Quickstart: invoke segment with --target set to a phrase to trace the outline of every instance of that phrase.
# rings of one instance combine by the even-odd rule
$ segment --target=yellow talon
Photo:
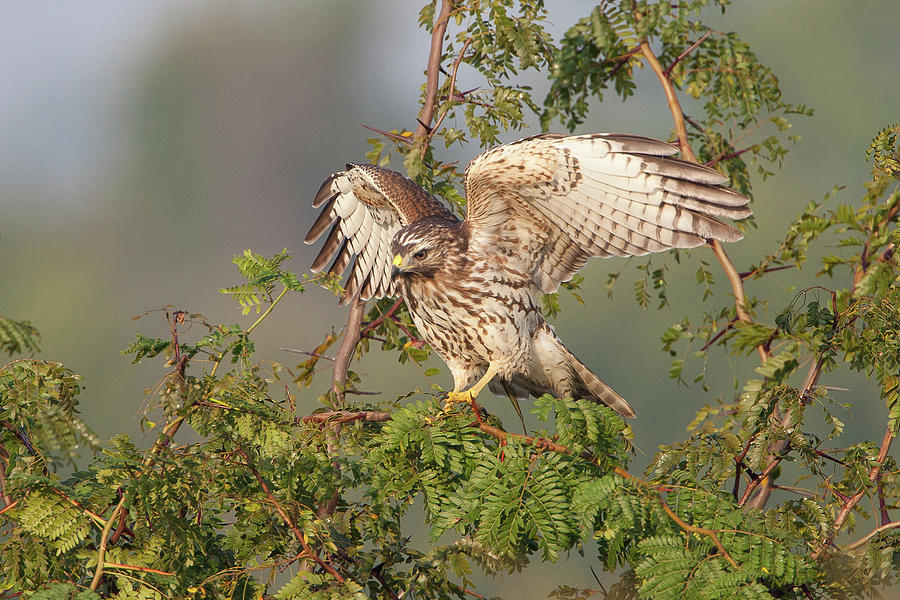
[[[473,398],[472,394],[468,391],[463,392],[449,392],[444,400],[444,405],[442,410],[445,411],[453,405],[462,403],[469,404],[472,402]]]

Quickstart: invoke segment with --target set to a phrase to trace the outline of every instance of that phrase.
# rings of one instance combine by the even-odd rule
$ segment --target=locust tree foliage
[[[62,364],[37,358],[39,334],[29,322],[0,317],[0,350],[11,355],[0,374],[0,596],[40,599],[143,598],[481,598],[472,574],[513,572],[578,551],[619,579],[610,589],[589,576],[559,585],[552,598],[825,599],[876,597],[897,575],[898,468],[887,451],[900,423],[900,265],[898,261],[898,125],[879,131],[866,154],[873,173],[860,198],[842,189],[809,204],[785,227],[783,242],[731,277],[705,248],[636,262],[635,300],[671,312],[673,325],[661,334],[662,350],[673,355],[670,376],[714,400],[696,415],[682,414],[688,435],[682,442],[659,447],[645,472],[631,471],[627,425],[608,408],[576,399],[543,397],[527,405],[541,425],[529,435],[465,406],[442,413],[435,386],[384,400],[361,394],[361,376],[351,370],[332,388],[330,365],[344,334],[322,330],[323,342],[298,364],[280,364],[255,355],[253,333],[276,308],[303,318],[304,288],[314,284],[338,291],[336,281],[294,274],[286,268],[287,252],[267,258],[249,251],[233,259],[242,282],[223,289],[243,308],[236,324],[220,324],[197,313],[165,308],[144,317],[167,320],[169,335],[137,338],[125,351],[136,361],[159,360],[168,373],[151,392],[141,424],[158,436],[148,450],[122,434],[101,443],[77,414],[81,378]],[[606,94],[626,99],[643,92],[633,78],[653,54],[664,68],[659,79],[682,102],[684,132],[698,159],[728,174],[734,187],[749,196],[753,177],[774,175],[791,142],[789,119],[812,112],[783,99],[777,78],[736,33],[715,31],[702,22],[707,11],[727,8],[728,1],[602,2],[554,40],[545,27],[549,9],[538,0],[427,3],[419,19],[427,33],[447,22],[432,118],[421,131],[388,127],[371,142],[370,161],[385,165],[395,154],[419,183],[461,210],[460,165],[441,159],[447,146],[488,147],[529,120],[574,131]],[[370,306],[354,356],[383,351],[403,362],[424,363],[429,354],[404,308],[386,299]],[[884,439],[845,442],[845,406],[831,399],[821,379],[839,368],[857,371],[874,382],[880,397],[854,399],[885,422]],[[785,267],[809,269],[808,256],[816,256],[820,285],[753,296],[758,281]],[[687,307],[667,306],[666,274],[672,260],[695,265],[699,301]],[[728,355],[741,380],[735,389],[708,390],[706,362]],[[542,99],[516,80],[527,69],[549,76],[549,93]],[[411,506],[422,505],[431,543],[411,543]],[[199,441],[180,441],[180,427],[199,433]],[[552,315],[561,309],[551,294],[544,309]],[[464,86],[457,74],[461,63],[470,67]],[[309,195],[298,190],[298,211]],[[423,382],[438,369],[422,369]]]

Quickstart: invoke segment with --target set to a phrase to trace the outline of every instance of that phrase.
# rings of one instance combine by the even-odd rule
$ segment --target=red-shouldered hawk
[[[713,169],[671,157],[678,148],[668,143],[634,135],[602,134],[571,136],[543,134],[496,147],[476,157],[466,168],[467,217],[462,222],[432,195],[401,174],[372,166],[351,164],[325,181],[312,206],[325,206],[304,241],[311,244],[332,227],[311,269],[341,275],[353,261],[342,301],[398,295],[403,298],[420,333],[449,366],[455,383],[449,401],[472,400],[488,383],[495,392],[511,391],[518,396],[547,394],[585,398],[605,403],[625,417],[635,416],[631,406],[571,353],[541,316],[542,296],[567,281],[592,257],[630,256],[701,245],[711,239],[729,243],[743,238],[741,232],[719,219],[743,219],[751,214],[745,197],[721,186],[727,178]]]

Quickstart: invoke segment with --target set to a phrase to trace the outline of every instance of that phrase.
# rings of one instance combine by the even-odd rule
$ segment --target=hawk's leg
[[[449,393],[445,399],[443,410],[445,410],[454,404],[463,403],[472,404],[479,394],[488,384],[498,371],[498,366],[493,363],[491,363],[482,377],[476,383],[466,390],[461,392],[455,389]]]

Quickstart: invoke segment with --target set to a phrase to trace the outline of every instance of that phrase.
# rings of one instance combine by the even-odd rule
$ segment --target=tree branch
[[[346,423],[360,420],[370,422],[383,422],[391,419],[391,413],[378,411],[357,411],[335,410],[309,415],[302,418],[303,422],[323,423],[327,422]]]
[[[343,389],[345,385],[350,362],[361,335],[360,326],[365,309],[365,301],[360,300],[358,291],[351,302],[347,323],[342,341],[335,357],[332,378],[332,389],[337,401],[337,408],[344,405],[344,393]]]
[[[429,134],[431,130],[430,126],[436,109],[436,97],[439,84],[440,64],[442,53],[444,35],[446,31],[452,9],[451,0],[441,0],[441,12],[435,20],[432,36],[429,56],[427,64],[425,97],[423,106],[418,118],[419,123],[415,133],[416,138],[421,138]]]
[[[759,478],[750,481],[739,503],[741,506],[746,505],[760,509],[765,506],[775,486],[774,482],[769,476],[787,455],[790,449],[790,442],[787,438],[775,442],[769,450],[771,460]],[[799,395],[799,401],[804,402],[813,393],[825,362],[824,355],[819,355],[816,361],[811,365]],[[786,412],[779,418],[781,427],[786,428],[790,426],[790,413]],[[760,484],[764,485],[748,505],[750,497]]]
[[[305,557],[310,558],[331,575],[340,583],[344,583],[345,579],[336,569],[320,558],[316,552],[311,548],[304,533],[301,531],[274,496],[263,478],[253,465],[246,451],[239,445],[236,450],[241,454],[245,461],[245,465],[250,470],[257,480],[261,488],[283,521],[287,524],[302,547],[304,551]]]
[[[674,86],[647,42],[640,43],[641,52],[657,76],[663,88],[673,120],[682,155],[686,160],[700,164],[688,142],[684,115],[677,98]],[[753,322],[745,308],[746,301],[742,278],[727,254],[721,243],[717,240],[708,240],[710,245],[725,273],[730,283],[735,300],[736,313],[739,320],[746,323]],[[761,362],[765,362],[768,358],[768,353],[763,345],[759,345],[757,349]]]
[[[867,491],[867,487],[863,484],[857,493],[845,499],[842,507],[836,519],[831,533],[812,557],[818,559],[822,555],[827,547],[833,544],[834,539],[857,504]],[[889,452],[894,436],[893,430],[889,426],[886,431],[877,457],[868,474],[869,483],[873,483],[878,479],[884,462]],[[866,537],[847,548],[852,550],[857,544],[862,545],[872,536],[883,530],[890,529],[887,523],[878,528]]]
[[[455,86],[458,69],[466,51],[473,40],[473,37],[468,37],[465,41],[463,46],[453,66],[452,73],[450,80],[448,96],[448,100],[453,100],[455,96]],[[442,112],[434,126],[429,129],[428,134],[429,139],[437,132],[441,125],[449,110],[449,108]]]
[[[858,540],[846,546],[845,551],[849,552],[857,549],[863,546],[873,537],[885,531],[891,530],[900,527],[900,521],[892,521],[884,524],[876,528]]]
[[[563,445],[541,438],[537,438],[525,434],[511,433],[485,423],[480,416],[481,408],[472,400],[471,405],[476,417],[476,422],[470,425],[504,442],[510,437],[520,440],[536,448],[549,450],[557,453],[574,456],[575,452]],[[739,566],[723,546],[717,535],[718,531],[698,527],[687,523],[678,516],[661,497],[658,499],[664,511],[684,531],[709,537],[723,558],[735,569],[740,570]],[[660,491],[651,484],[629,473],[620,467],[614,467],[611,471],[622,477],[649,489]],[[599,467],[599,461],[593,453],[586,450],[581,452],[577,456]]]
[[[7,492],[7,478],[6,467],[8,463],[9,454],[4,447],[0,444],[0,500],[3,504],[2,509],[8,506],[14,502]]]
[[[664,72],[667,79],[676,65],[691,52],[698,47],[712,34],[712,30],[709,30],[695,42],[681,53]]]
[[[403,298],[398,298],[390,308],[383,314],[374,320],[365,325],[361,332],[361,336],[365,336],[369,332],[376,328],[387,319],[392,319],[395,314],[403,303]]]

